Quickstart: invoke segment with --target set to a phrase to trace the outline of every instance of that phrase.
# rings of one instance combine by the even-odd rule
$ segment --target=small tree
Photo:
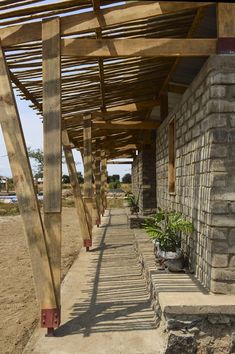
[[[70,183],[70,179],[69,176],[64,174],[62,177],[62,180],[63,184],[69,184]]]
[[[130,173],[128,173],[124,175],[122,179],[122,183],[129,184],[132,182],[132,177]]]
[[[43,152],[41,149],[37,149],[33,150],[29,147],[27,148],[29,157],[30,158],[34,160],[33,171],[33,173],[35,178],[41,178],[43,177],[44,161],[44,157]]]

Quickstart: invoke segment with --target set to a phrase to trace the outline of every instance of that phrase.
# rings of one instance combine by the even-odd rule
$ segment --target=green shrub
[[[187,220],[181,213],[170,211],[172,212],[165,211],[159,208],[157,213],[154,215],[145,219],[143,226],[146,231],[151,239],[158,241],[160,246],[161,250],[168,252],[174,252],[181,247],[181,233],[187,234],[191,234],[193,231],[193,226],[191,222]]]

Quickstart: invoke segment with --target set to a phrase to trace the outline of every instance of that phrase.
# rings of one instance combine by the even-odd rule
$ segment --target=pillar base
[[[92,240],[91,239],[87,239],[83,241],[83,246],[87,248],[88,247],[92,247]]]
[[[52,335],[54,331],[54,327],[55,328],[59,327],[61,319],[61,309],[59,308],[55,308],[53,309],[42,309],[41,312],[41,328],[47,328],[48,330],[48,335]]]

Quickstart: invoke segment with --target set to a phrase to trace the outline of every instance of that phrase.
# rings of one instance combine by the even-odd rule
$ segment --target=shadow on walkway
[[[150,306],[149,296],[137,260],[133,245],[134,238],[133,233],[123,221],[125,214],[119,211],[115,215],[115,209],[106,217],[107,221],[101,228],[97,229],[96,243],[91,253],[91,262],[88,271],[89,276],[87,278],[88,285],[83,291],[81,300],[74,304],[70,315],[71,319],[66,323],[56,330],[56,336],[60,337],[80,333],[87,338],[92,333],[122,331],[150,330],[156,328],[154,317],[154,313]]]

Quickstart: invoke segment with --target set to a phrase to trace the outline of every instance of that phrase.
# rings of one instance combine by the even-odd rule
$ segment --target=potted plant
[[[168,212],[163,210],[159,208],[157,213],[152,216],[145,219],[143,226],[146,231],[155,244],[155,253],[161,264],[168,267],[168,269],[173,271],[182,270],[184,266],[184,254],[181,248],[181,233],[188,234],[192,233],[193,229],[192,223],[187,220],[182,214],[172,211]]]
[[[127,201],[128,205],[130,208],[131,214],[133,215],[134,213],[138,213],[139,211],[138,202],[136,200],[134,195],[128,195],[127,197]]]

